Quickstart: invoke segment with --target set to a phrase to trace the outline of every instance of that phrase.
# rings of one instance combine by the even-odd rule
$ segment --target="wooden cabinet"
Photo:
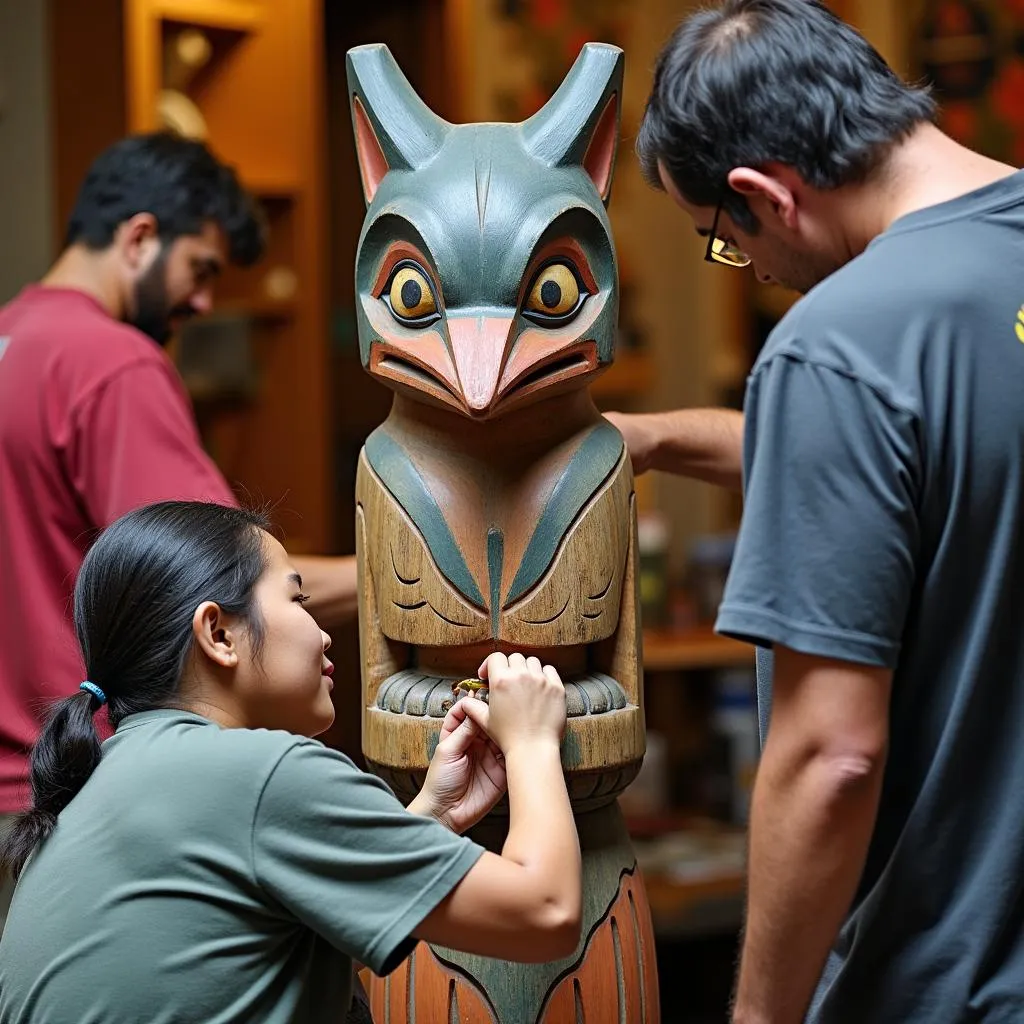
[[[754,662],[754,650],[751,645],[716,634],[708,624],[684,630],[654,629],[645,629],[643,636],[643,658],[645,671],[676,671],[752,667]]]
[[[225,475],[247,500],[270,503],[292,551],[331,551],[338,542],[331,507],[328,401],[324,145],[323,0],[51,0],[53,119],[57,195],[61,233],[83,175],[98,152],[125,133],[151,131],[171,124],[202,134],[215,154],[236,169],[244,185],[262,201],[269,226],[268,254],[252,269],[228,268],[218,288],[215,311],[241,317],[253,368],[253,390],[246,400],[227,404],[215,394],[193,393],[205,442]],[[192,69],[180,58],[176,44],[184,37],[201,58]]]
[[[137,132],[164,126],[168,87],[178,85],[177,96],[192,104],[202,120],[211,150],[236,169],[244,185],[262,201],[268,224],[268,252],[262,261],[250,269],[228,268],[218,290],[218,307],[247,319],[256,381],[252,400],[223,407],[196,402],[206,441],[223,472],[248,498],[275,503],[275,513],[292,551],[324,551],[336,541],[330,516],[329,453],[327,418],[327,310],[325,294],[326,237],[324,232],[322,2],[314,0],[124,0],[125,58],[128,129]],[[204,39],[208,56],[194,74],[183,73],[175,48],[185,33]]]
[[[627,819],[642,864],[656,935],[660,941],[733,933],[738,929],[742,913],[745,876],[742,853],[745,843],[742,830],[702,816],[685,807],[675,806],[655,816]],[[715,634],[709,624],[682,630],[644,629],[643,656],[646,681],[646,728],[662,733],[671,748],[703,745],[707,724],[700,707],[699,692],[712,672],[733,669],[753,669],[754,651],[750,645]],[[680,771],[678,759],[669,755],[670,772]]]

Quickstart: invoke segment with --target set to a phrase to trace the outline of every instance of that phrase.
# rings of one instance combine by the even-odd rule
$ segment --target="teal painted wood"
[[[583,879],[583,905],[581,939],[574,953],[567,958],[543,964],[521,964],[468,954],[436,946],[430,947],[441,961],[459,970],[479,986],[495,1012],[495,1019],[502,1024],[533,1024],[540,1019],[547,998],[560,980],[572,972],[580,964],[590,937],[601,923],[617,897],[622,874],[635,870],[636,862],[622,815],[616,802],[576,817],[581,850]],[[505,836],[505,828],[478,827],[469,833],[477,842],[498,853]]]
[[[585,438],[558,481],[541,515],[505,600],[506,606],[526,593],[549,569],[565,535],[581,511],[613,471],[622,455],[624,441],[619,431],[606,421],[602,421]]]
[[[588,43],[558,89],[545,106],[521,125],[525,147],[540,160],[549,165],[569,166],[582,164],[593,131],[608,102],[615,93],[621,93],[623,56],[619,48],[606,44]]]
[[[351,49],[346,56],[347,72],[351,94],[359,96],[389,165],[393,169],[412,170],[429,161],[439,150],[452,126],[432,112],[420,98],[400,70],[386,46],[379,44],[370,44]]]
[[[487,539],[487,555],[489,582],[491,619],[491,626],[493,635],[497,636],[500,628],[500,614],[501,610],[500,591],[501,582],[504,566],[504,535],[500,529],[493,527],[488,530]]]
[[[371,466],[396,500],[411,518],[423,536],[439,569],[448,581],[469,600],[482,609],[486,603],[440,510],[426,483],[404,451],[381,426],[366,439],[365,450]]]
[[[620,460],[624,444],[621,434],[608,421],[603,421],[588,433],[564,470],[542,512],[504,601],[500,599],[500,584],[504,563],[504,539],[500,530],[489,528],[487,539],[489,586],[489,608],[492,619],[492,630],[497,636],[500,611],[523,595],[540,580],[550,567],[562,541],[581,511],[607,479]],[[447,580],[474,604],[485,608],[484,599],[434,496],[406,452],[381,426],[367,438],[365,449],[370,465],[420,531],[438,567]]]
[[[359,97],[372,123],[389,166],[409,171],[423,166],[439,152],[449,134],[459,128],[434,114],[415,92],[384,44],[367,44],[349,49],[346,63],[350,94]],[[622,88],[622,50],[609,44],[588,43],[557,91],[544,107],[520,126],[521,145],[547,166],[581,164],[592,132],[610,97]]]
[[[612,96],[621,96],[623,59],[620,49],[602,44],[586,44],[562,86],[540,112],[522,124],[449,124],[431,113],[415,93],[385,46],[356,47],[347,54],[350,101],[360,100],[390,166],[369,203],[356,256],[356,314],[363,365],[369,366],[371,347],[381,339],[370,318],[380,300],[373,288],[386,251],[395,240],[408,240],[423,252],[440,287],[439,306],[442,319],[435,329],[450,344],[445,324],[450,317],[479,316],[506,319],[514,323],[505,352],[512,352],[521,331],[531,326],[519,310],[525,277],[536,251],[552,238],[570,236],[583,248],[599,294],[590,299],[601,312],[586,333],[596,344],[600,364],[612,361],[618,312],[618,284],[614,245],[604,200],[582,163],[596,127]]]
[[[376,696],[376,706],[383,711],[416,717],[444,718],[454,699],[452,685],[464,677],[460,675],[431,673],[415,667],[402,669],[382,683]],[[568,718],[577,718],[590,715],[601,715],[626,708],[628,701],[625,691],[618,681],[601,672],[593,671],[563,676]]]

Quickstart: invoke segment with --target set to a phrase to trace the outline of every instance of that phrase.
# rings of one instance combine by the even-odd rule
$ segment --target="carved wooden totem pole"
[[[633,477],[621,436],[596,410],[586,386],[613,360],[618,301],[616,260],[606,211],[617,144],[623,57],[616,47],[588,43],[552,100],[523,124],[448,124],[423,105],[384,46],[358,47],[348,54],[349,94],[367,211],[356,260],[356,304],[363,365],[395,392],[391,415],[366,441],[356,480],[364,709],[363,749],[369,765],[407,801],[419,790],[456,682],[472,675],[490,651],[520,651],[556,665],[565,683],[570,716],[561,754],[584,854],[584,922],[581,943],[571,958],[543,965],[512,964],[420,944],[410,959],[386,980],[374,979],[371,996],[377,1023],[554,1024],[614,1022],[654,1024],[659,1018],[654,946],[647,901],[616,797],[634,776],[645,751]],[[472,832],[483,845],[499,851],[508,825],[500,807]]]

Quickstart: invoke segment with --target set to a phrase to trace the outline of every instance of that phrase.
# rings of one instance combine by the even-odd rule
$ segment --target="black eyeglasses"
[[[731,242],[718,236],[717,231],[718,224],[724,201],[724,193],[719,199],[708,236],[707,246],[704,259],[708,262],[713,262],[736,268],[742,268],[750,265],[752,261],[750,257]]]

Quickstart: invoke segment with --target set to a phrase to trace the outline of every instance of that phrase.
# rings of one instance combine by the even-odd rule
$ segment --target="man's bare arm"
[[[801,1024],[829,952],[852,901],[864,866],[878,808],[888,742],[888,710],[892,671],[810,656],[776,646],[771,721],[754,788],[750,828],[748,908],[733,1024]]]
[[[309,610],[326,631],[356,619],[358,604],[357,564],[355,556],[318,556],[295,555],[290,558],[301,578],[304,591],[310,595]]]
[[[636,474],[654,470],[690,477],[739,491],[742,483],[743,413],[725,408],[705,408],[641,414],[607,413],[606,417],[624,436]]]

